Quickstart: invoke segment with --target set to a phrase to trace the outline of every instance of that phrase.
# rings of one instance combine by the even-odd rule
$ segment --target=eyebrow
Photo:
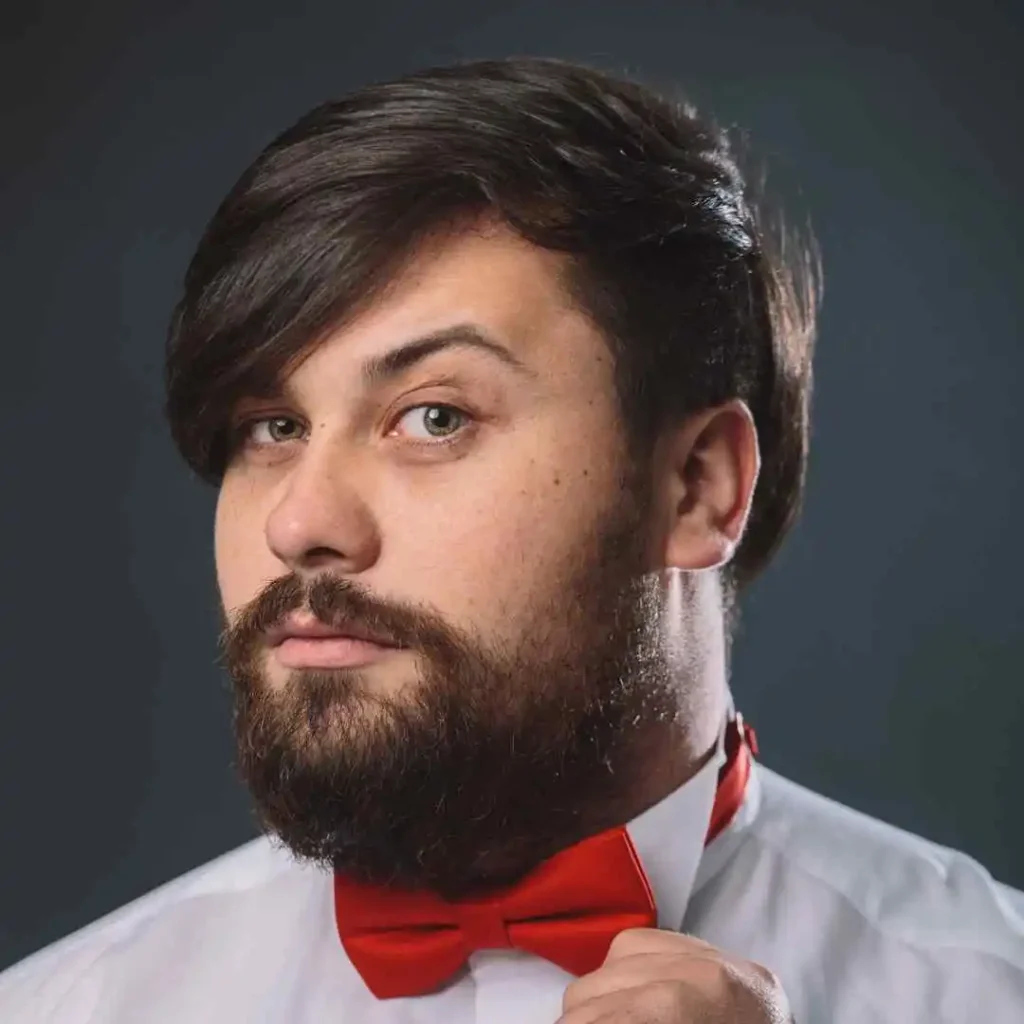
[[[440,329],[410,340],[388,351],[366,359],[359,372],[363,388],[370,390],[389,382],[436,353],[454,348],[467,348],[482,351],[497,359],[521,375],[535,379],[536,373],[505,347],[474,325],[462,323]],[[292,382],[288,380],[271,385],[252,397],[295,399]]]
[[[457,347],[476,349],[490,354],[518,373],[533,378],[535,373],[510,351],[472,324],[463,323],[444,328],[407,342],[385,353],[371,357],[364,362],[360,374],[364,387],[370,389],[388,382],[435,353]]]

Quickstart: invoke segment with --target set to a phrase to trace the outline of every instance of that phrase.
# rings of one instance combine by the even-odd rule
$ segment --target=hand
[[[556,1024],[754,1024],[785,1024],[792,1021],[786,996],[776,976],[767,968],[728,954],[700,940],[673,932],[651,929],[628,929],[615,936],[603,966],[569,984],[563,1000],[563,1015]]]

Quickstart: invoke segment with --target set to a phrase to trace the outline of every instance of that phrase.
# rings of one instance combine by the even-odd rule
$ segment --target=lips
[[[282,625],[268,631],[268,644],[276,648],[289,639],[314,640],[356,640],[370,643],[385,647],[394,647],[398,646],[387,638],[355,623],[348,623],[338,627],[330,627],[317,620],[307,616],[290,616]]]

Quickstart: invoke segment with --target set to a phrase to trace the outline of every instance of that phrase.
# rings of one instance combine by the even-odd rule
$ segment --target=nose
[[[376,562],[380,551],[379,529],[363,492],[357,459],[343,454],[335,447],[325,446],[317,448],[310,444],[285,481],[283,493],[266,518],[265,534],[268,545],[276,557],[293,571],[304,574],[329,567],[339,573],[348,574],[363,572]]]

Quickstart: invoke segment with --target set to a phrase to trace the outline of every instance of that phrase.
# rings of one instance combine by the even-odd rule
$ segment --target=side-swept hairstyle
[[[623,422],[633,451],[642,456],[659,432],[695,412],[738,397],[749,403],[757,428],[763,464],[746,535],[729,572],[730,582],[743,585],[765,566],[789,529],[801,504],[808,447],[808,408],[815,305],[815,265],[808,250],[793,251],[763,228],[723,134],[694,111],[639,84],[581,66],[545,58],[469,62],[420,72],[319,105],[271,143],[242,175],[208,224],[185,276],[183,294],[173,313],[167,345],[166,410],[175,443],[194,472],[212,484],[220,483],[227,461],[227,418],[239,396],[262,393],[327,333],[357,313],[388,283],[426,234],[478,213],[494,213],[532,243],[570,255],[570,292],[603,333],[613,357]]]

